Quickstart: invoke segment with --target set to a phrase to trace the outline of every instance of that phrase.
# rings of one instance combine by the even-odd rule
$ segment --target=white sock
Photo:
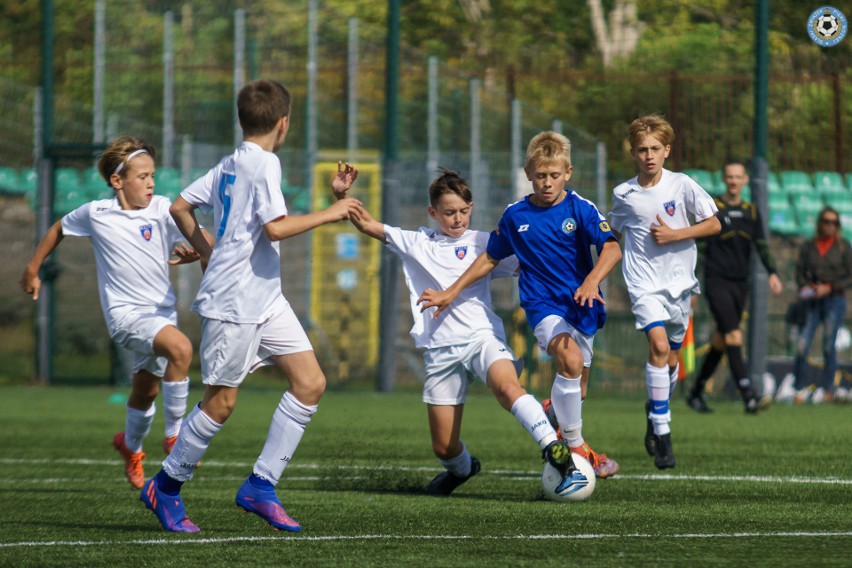
[[[646,383],[648,395],[652,405],[649,417],[652,421],[655,435],[659,436],[670,433],[670,428],[671,414],[669,408],[669,399],[671,383],[667,366],[661,367],[656,367],[647,362],[646,367]]]
[[[178,434],[182,424],[184,414],[186,413],[186,406],[189,389],[189,377],[184,380],[175,382],[161,381],[162,402],[163,402],[165,422],[164,437],[170,438]]]
[[[142,441],[150,431],[156,410],[156,406],[153,402],[151,407],[145,411],[127,407],[126,412],[125,437],[125,444],[129,451],[136,453],[142,450]]]
[[[457,456],[448,460],[439,459],[438,460],[445,469],[457,477],[466,477],[470,475],[472,462],[471,461],[471,457],[463,441],[460,441],[462,448],[461,453]]]
[[[512,405],[511,412],[519,422],[528,432],[539,446],[542,450],[550,443],[557,440],[557,435],[544,412],[543,408],[533,395],[529,394],[525,394],[517,399]]]
[[[316,405],[308,406],[303,404],[287,391],[282,397],[273,415],[264,447],[253,468],[253,473],[269,481],[274,485],[278,483],[283,472],[293,455],[303,435],[306,426],[317,409]]]
[[[184,422],[173,450],[166,458],[163,463],[163,468],[170,477],[181,482],[191,479],[198,463],[202,458],[214,436],[218,433],[222,426],[214,421],[196,405],[187,417]]]
[[[669,398],[671,399],[675,392],[678,381],[679,369],[679,361],[673,369],[669,368],[670,391]]]
[[[577,447],[584,443],[582,435],[582,409],[581,386],[581,377],[568,378],[557,373],[552,386],[551,400],[563,438],[570,447]]]

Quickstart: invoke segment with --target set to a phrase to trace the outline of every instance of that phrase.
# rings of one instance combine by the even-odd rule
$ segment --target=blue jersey
[[[578,305],[574,299],[574,294],[594,267],[594,261],[590,247],[594,246],[599,254],[605,241],[615,238],[606,220],[593,203],[566,189],[567,194],[561,202],[550,207],[539,207],[531,204],[530,195],[506,208],[496,231],[491,233],[487,248],[488,255],[494,259],[499,260],[514,254],[518,259],[520,267],[519,288],[521,305],[524,309],[529,323],[534,328],[548,315],[560,316],[577,329],[590,336],[604,325],[606,314],[602,304],[598,301],[591,307]]]

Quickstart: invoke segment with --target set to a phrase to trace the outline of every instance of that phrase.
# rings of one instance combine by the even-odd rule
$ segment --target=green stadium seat
[[[80,190],[73,190],[71,191],[57,191],[54,202],[54,213],[58,215],[64,215],[90,201],[84,191]]]
[[[206,175],[210,168],[190,168],[189,183],[193,181]]]
[[[791,208],[790,202],[786,194],[780,193],[773,193],[769,192],[767,201],[769,209],[778,208],[786,209]]]
[[[799,234],[799,227],[795,212],[788,200],[786,198],[780,199],[774,198],[777,200],[769,202],[769,210],[768,223],[770,231],[777,234],[788,236]]]
[[[712,195],[721,194],[725,193],[726,189],[726,185],[723,179],[723,170],[717,170],[712,173],[712,178],[715,185],[714,191],[717,193],[711,193]],[[710,191],[707,192],[710,193]]]
[[[13,195],[20,195],[26,193],[22,191],[22,182],[19,173],[15,168],[7,167],[0,167],[0,192]]]
[[[823,171],[819,171],[814,174],[814,187],[825,197],[834,193],[847,193],[848,189],[844,184],[841,174],[835,172]]]
[[[845,179],[845,184],[847,188],[851,191],[852,191],[852,172],[846,174]]]
[[[777,174],[769,170],[767,180],[767,188],[770,193],[777,192],[785,192],[781,185],[778,178]]]
[[[708,170],[692,169],[687,169],[682,171],[702,187],[707,192],[712,195],[721,195],[718,192],[718,187],[713,178],[713,176]]]
[[[89,200],[104,199],[109,198],[115,193],[107,184],[97,167],[90,167],[83,170],[80,175],[81,181],[85,194]]]
[[[741,198],[745,201],[751,201],[751,190],[749,185],[747,183],[741,190]],[[727,189],[724,190],[727,191]]]
[[[792,203],[796,213],[800,234],[806,236],[810,236],[814,233],[817,219],[820,212],[825,206],[820,199],[815,199],[811,196],[801,195],[799,199]]]
[[[842,225],[852,227],[852,198],[845,201],[839,201],[834,204],[829,204],[837,210],[840,217]]]
[[[166,196],[173,201],[178,197],[183,188],[180,169],[169,167],[161,167],[156,170],[155,177],[155,193]]]
[[[839,210],[839,208],[845,207],[852,203],[852,192],[843,191],[843,192],[834,191],[832,192],[823,194],[824,199],[826,204]]]
[[[808,174],[802,171],[788,170],[780,172],[780,182],[784,190],[788,195],[795,196],[810,194],[814,193],[814,187]]]
[[[22,185],[28,195],[35,193],[37,186],[38,174],[35,168],[29,167],[31,168],[25,168],[19,172]]]

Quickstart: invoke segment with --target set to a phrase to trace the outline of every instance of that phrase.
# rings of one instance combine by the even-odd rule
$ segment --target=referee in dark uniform
[[[704,253],[703,261],[705,278],[703,290],[716,324],[716,329],[711,340],[711,348],[704,360],[694,384],[687,396],[687,404],[696,411],[703,413],[712,412],[703,398],[705,385],[717,367],[723,355],[727,355],[731,371],[744,402],[746,413],[756,413],[761,406],[754,391],[742,353],[743,335],[739,327],[748,294],[752,249],[756,249],[761,261],[769,273],[769,288],[776,297],[782,290],[782,283],[778,276],[759,214],[754,204],[742,200],[741,191],[749,180],[744,163],[732,159],[724,165],[723,176],[727,191],[715,200],[722,229],[718,235],[705,239],[703,243]]]

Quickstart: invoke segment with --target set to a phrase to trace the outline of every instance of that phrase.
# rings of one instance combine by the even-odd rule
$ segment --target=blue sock
[[[274,485],[269,481],[253,473],[248,478],[249,482],[254,488],[262,490],[274,491]]]
[[[170,477],[162,468],[155,477],[155,482],[158,490],[165,494],[174,496],[179,494],[183,483]]]

